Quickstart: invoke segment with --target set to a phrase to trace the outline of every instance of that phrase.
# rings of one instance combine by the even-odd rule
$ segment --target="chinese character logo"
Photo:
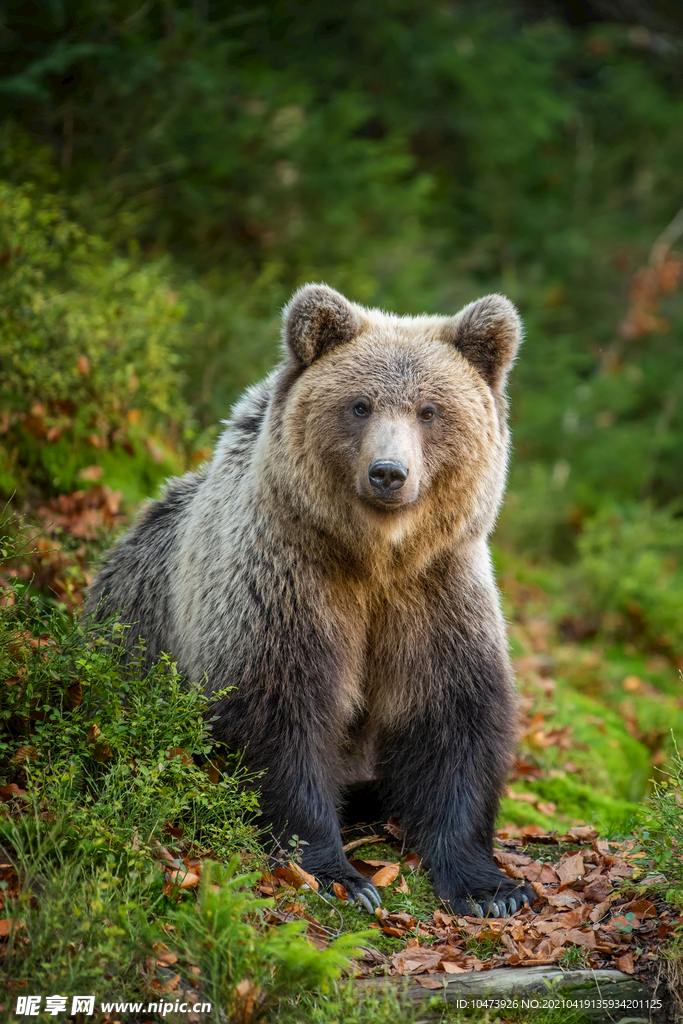
[[[48,1014],[55,1015],[60,1012],[65,1012],[68,998],[57,995],[46,997],[45,1009]]]
[[[82,1013],[88,1015],[92,1015],[94,1011],[94,1006],[95,996],[74,996],[72,1002],[71,1014]]]
[[[38,1015],[42,996],[19,996],[17,1000],[16,1013],[18,1015]]]

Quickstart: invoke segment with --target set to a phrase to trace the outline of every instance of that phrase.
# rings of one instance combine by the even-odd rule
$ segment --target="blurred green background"
[[[42,577],[63,602],[76,604],[101,532],[82,527],[89,499],[103,529],[133,508],[167,476],[201,462],[236,396],[278,360],[279,312],[295,286],[324,279],[356,301],[403,313],[452,312],[488,291],[502,290],[519,305],[528,334],[511,383],[514,452],[508,497],[494,541],[528,721],[522,750],[530,767],[517,773],[539,801],[508,800],[508,821],[548,823],[556,812],[588,819],[600,791],[622,822],[683,725],[679,668],[683,666],[683,591],[681,495],[683,472],[683,304],[677,248],[683,221],[683,14],[676,3],[551,3],[378,0],[373,3],[278,0],[245,6],[225,2],[160,0],[5,2],[0,23],[0,492],[16,508],[48,523],[63,514],[52,534],[64,549],[59,559],[38,547],[33,572],[50,560],[58,568]]]

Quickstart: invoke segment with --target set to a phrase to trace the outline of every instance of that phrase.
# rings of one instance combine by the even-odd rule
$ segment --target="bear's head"
[[[513,304],[497,293],[471,303],[454,316],[401,317],[356,305],[324,284],[301,287],[285,309],[283,339],[289,358],[281,401],[278,455],[301,504],[325,527],[345,533],[357,543],[369,538],[389,540],[394,546],[420,534],[424,543],[430,535],[436,545],[466,531],[473,535],[490,530],[501,499],[507,464],[505,381],[521,340],[521,322]]]

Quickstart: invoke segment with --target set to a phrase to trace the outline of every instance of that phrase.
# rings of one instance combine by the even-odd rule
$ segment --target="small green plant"
[[[424,1020],[424,1010],[406,1000],[401,999],[402,992],[394,985],[389,985],[380,992],[366,991],[362,993],[352,981],[333,983],[325,994],[302,992],[280,1004],[276,1020],[282,1024],[413,1024],[417,1019]],[[459,1016],[457,1020],[464,1022],[466,1018]]]
[[[571,944],[564,951],[559,961],[559,965],[563,968],[568,969],[580,969],[586,966],[588,961],[587,952],[585,948],[575,944]]]
[[[484,937],[468,939],[465,944],[466,951],[480,960],[487,960],[497,952],[500,945],[500,934],[490,934]]]
[[[313,990],[325,993],[337,979],[367,933],[346,934],[339,937],[322,950],[312,945],[305,936],[307,921],[297,921],[274,927],[268,924],[268,913],[273,905],[273,900],[256,898],[250,889],[259,874],[236,874],[240,857],[234,857],[227,866],[209,862],[205,867],[198,902],[183,905],[171,914],[178,942],[186,958],[199,967],[198,981],[204,995],[213,1003],[215,1021],[222,1020],[221,1008],[236,1020],[240,1006],[249,1001],[253,1020],[275,1009],[282,999]]]
[[[105,997],[115,992],[117,999],[135,999],[144,996],[144,982],[139,970],[145,956],[154,955],[153,944],[163,934],[154,921],[154,914],[163,910],[166,900],[161,891],[161,877],[150,863],[144,873],[135,870],[119,873],[114,855],[109,855],[100,868],[83,859],[65,853],[60,846],[59,830],[44,829],[30,817],[4,829],[0,843],[4,861],[14,864],[19,891],[10,890],[2,917],[9,921],[7,955],[0,973],[0,986],[6,993],[6,1010],[13,1010],[17,997],[29,981],[35,992],[56,993],[68,997],[86,992]]]
[[[665,879],[665,883],[657,882],[657,888],[663,888],[663,898],[683,908],[683,758],[676,744],[666,768],[652,781],[653,790],[646,803],[647,812],[638,830],[639,838],[645,850]]]
[[[178,828],[224,857],[241,848],[255,848],[254,832],[248,821],[258,809],[254,791],[244,786],[246,774],[235,755],[228,758],[222,770],[203,767],[213,750],[209,706],[200,688],[184,684],[173,661],[164,655],[150,671],[142,671],[143,646],[131,662],[125,662],[117,638],[121,627],[113,623],[111,633],[88,633],[85,625],[41,609],[41,601],[16,580],[12,583],[13,607],[3,610],[0,622],[0,668],[4,698],[0,714],[0,769],[8,783],[19,780],[37,817],[47,807],[60,807],[61,843],[98,860],[110,852],[130,860],[166,841],[169,828]]]

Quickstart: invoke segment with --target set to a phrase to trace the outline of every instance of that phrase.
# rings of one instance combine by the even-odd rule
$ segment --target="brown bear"
[[[245,752],[247,765],[260,773],[260,810],[281,843],[294,835],[305,841],[302,865],[326,886],[337,880],[368,911],[381,902],[376,889],[349,864],[341,845],[338,812],[344,789],[359,780],[375,778],[385,813],[399,816],[409,840],[430,870],[436,894],[456,913],[506,915],[534,898],[531,889],[499,872],[492,859],[494,823],[515,742],[516,705],[505,631],[487,543],[503,494],[508,457],[505,382],[522,336],[516,308],[501,295],[489,295],[452,316],[401,317],[356,305],[324,284],[301,287],[284,311],[285,361],[238,402],[208,466],[170,483],[111,552],[92,589],[91,607],[97,620],[116,613],[146,640],[148,660],[170,651],[189,680],[205,680],[209,691],[235,688],[217,703],[214,735]]]

